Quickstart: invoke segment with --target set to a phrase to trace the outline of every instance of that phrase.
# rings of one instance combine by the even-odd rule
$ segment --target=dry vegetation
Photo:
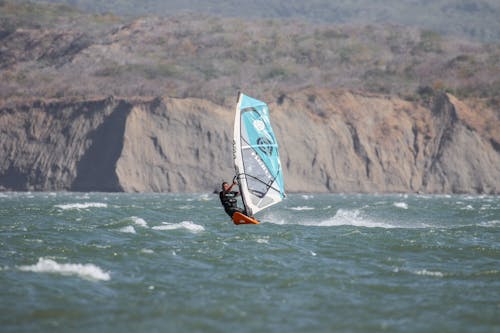
[[[227,0],[141,0],[31,0],[41,2],[51,2],[69,4],[90,12],[99,13],[107,12],[130,17],[157,15],[161,16],[174,15],[188,11],[193,11],[225,17],[233,17],[249,19],[263,18],[268,19],[288,19],[293,18],[311,22],[329,24],[353,24],[360,25],[385,23],[416,27],[440,32],[444,34],[464,37],[484,41],[500,41],[500,2],[496,0],[340,0]]]
[[[486,97],[491,106],[498,108],[500,85],[500,45],[471,42],[445,37],[435,32],[385,25],[347,26],[314,24],[293,20],[256,20],[224,19],[211,16],[183,15],[168,18],[148,17],[130,21],[111,15],[97,15],[82,13],[66,6],[19,4],[0,0],[0,98],[38,96],[50,97],[92,95],[163,95],[206,98],[222,104],[232,102],[236,91],[242,89],[257,95],[271,95],[276,98],[288,92],[307,87],[343,88],[388,94],[396,94],[412,100],[425,100],[438,91],[449,91],[460,97]]]

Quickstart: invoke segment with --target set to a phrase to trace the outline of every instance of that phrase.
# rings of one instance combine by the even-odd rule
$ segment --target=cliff
[[[233,175],[231,153],[233,110],[205,100],[191,98],[183,99],[165,97],[149,98],[127,98],[110,97],[79,100],[69,99],[6,101],[0,104],[0,188],[4,190],[70,191],[183,192],[213,191],[224,180],[230,180]],[[391,97],[334,90],[314,90],[310,89],[281,97],[270,105],[272,121],[279,142],[287,192],[415,192],[438,193],[500,193],[500,122],[497,112],[480,104],[464,103],[449,94],[438,95],[426,106]]]

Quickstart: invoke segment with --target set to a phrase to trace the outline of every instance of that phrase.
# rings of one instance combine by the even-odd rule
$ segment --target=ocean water
[[[356,195],[322,194],[292,194],[284,202],[257,215],[263,224],[235,226],[224,213],[215,194],[18,193],[0,193],[0,332],[353,332],[500,332],[500,196]]]

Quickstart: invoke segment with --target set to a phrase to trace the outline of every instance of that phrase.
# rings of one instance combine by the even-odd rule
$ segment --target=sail
[[[282,168],[280,162],[277,142],[270,123],[269,110],[266,103],[239,93],[234,124],[234,136],[233,147],[235,168],[242,198],[248,214],[252,215],[281,201],[285,196]]]

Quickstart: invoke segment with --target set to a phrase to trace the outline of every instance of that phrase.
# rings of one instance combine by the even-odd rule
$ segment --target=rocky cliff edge
[[[439,94],[426,106],[391,97],[332,90],[306,90],[278,98],[270,104],[273,125],[279,144],[287,192],[411,192],[434,193],[475,193],[498,194],[500,190],[500,121],[498,112],[481,104],[465,103],[448,94]],[[201,192],[215,190],[222,180],[230,180],[234,173],[231,161],[233,110],[202,99],[179,99],[166,97],[146,98],[127,98],[109,97],[80,100],[68,99],[0,102],[0,190],[71,191],[182,192]]]

